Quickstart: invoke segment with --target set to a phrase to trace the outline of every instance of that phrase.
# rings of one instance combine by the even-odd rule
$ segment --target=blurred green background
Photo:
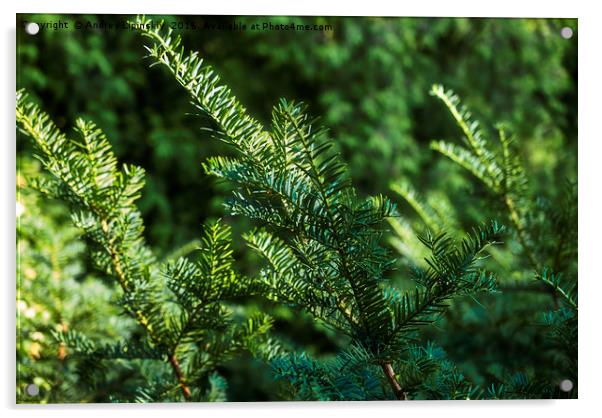
[[[197,50],[213,66],[253,115],[268,124],[272,107],[280,97],[308,102],[310,111],[328,128],[349,167],[355,185],[364,194],[386,193],[399,201],[401,214],[416,223],[416,215],[389,190],[390,183],[403,178],[426,195],[443,195],[463,228],[495,216],[495,211],[483,196],[483,190],[457,167],[428,148],[431,139],[459,139],[459,132],[443,107],[427,93],[434,82],[455,90],[487,131],[493,133],[495,122],[504,122],[513,133],[537,194],[552,200],[564,191],[564,179],[577,180],[577,20],[562,19],[402,18],[162,16],[179,27],[186,47]],[[186,94],[161,68],[149,68],[140,37],[133,30],[73,29],[76,21],[122,24],[128,16],[19,15],[17,23],[17,88],[25,88],[67,133],[78,116],[93,120],[107,134],[120,161],[144,166],[148,179],[139,205],[146,221],[148,242],[158,253],[165,255],[197,238],[203,221],[223,217],[222,205],[228,190],[203,174],[200,164],[207,156],[231,152],[199,131],[203,121],[194,115]],[[527,349],[533,342],[528,332],[516,334],[517,324],[505,331],[496,313],[483,313],[472,304],[465,310],[460,302],[447,318],[445,338],[436,327],[428,335],[438,341],[477,383],[484,384],[496,374],[487,368],[494,363],[517,369],[537,366],[537,357]],[[297,316],[285,308],[265,307],[275,315],[277,335],[318,355],[336,352],[340,341],[307,318]],[[222,371],[229,380],[231,400],[257,400],[278,399],[266,367],[244,357]],[[242,23],[249,25],[263,22],[329,24],[332,31],[267,31],[189,30],[192,25]],[[70,22],[69,29],[43,29],[34,37],[23,32],[23,22],[60,22]],[[17,143],[18,163],[29,170],[35,170],[28,141],[19,135]],[[240,270],[251,274],[257,271],[253,258],[235,241]],[[71,274],[82,283],[89,283],[89,264],[83,256],[83,266]],[[21,362],[41,361],[44,356],[22,347]],[[251,226],[244,220],[227,218],[238,236]],[[407,275],[407,262],[401,259],[395,278],[402,282]],[[34,323],[20,337],[33,344]],[[567,26],[573,29],[573,38],[564,40],[559,30]],[[41,297],[24,285],[24,299]],[[106,338],[122,331],[105,329]],[[516,340],[504,345],[507,335]],[[492,302],[492,310],[505,310]],[[105,400],[102,394],[90,399]],[[248,385],[250,375],[255,385]]]

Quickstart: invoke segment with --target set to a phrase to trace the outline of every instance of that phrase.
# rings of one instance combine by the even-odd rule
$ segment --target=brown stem
[[[109,240],[108,248],[110,253],[111,259],[115,273],[122,288],[126,294],[129,290],[128,282],[118,254],[111,242]],[[176,356],[173,354],[169,357],[169,361],[173,369],[186,400],[191,397],[191,392],[189,388],[185,383],[185,380]],[[150,322],[141,310],[136,310],[135,313],[136,318],[148,333],[152,340],[154,336]],[[104,218],[101,222],[101,226],[104,233],[108,236],[109,230],[109,226],[107,221]]]
[[[381,366],[384,373],[395,395],[398,400],[407,400],[406,395],[403,391],[399,383],[395,377],[394,371],[390,363],[385,363]]]
[[[185,398],[189,400],[191,396],[191,392],[188,386],[186,385],[184,377],[178,361],[174,353],[169,357],[169,361],[173,369]]]
[[[101,219],[101,227],[109,242],[107,244],[115,274],[123,291],[127,294],[130,290],[126,275],[123,269],[119,255],[112,242],[109,235],[109,227],[107,219]],[[136,310],[134,313],[137,320],[144,328],[153,339],[153,333],[148,319],[141,310]]]

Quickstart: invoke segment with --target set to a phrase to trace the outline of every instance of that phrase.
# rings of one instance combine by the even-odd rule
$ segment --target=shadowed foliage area
[[[417,399],[504,399],[577,397],[577,21],[565,19],[362,18],[309,17],[17,15],[17,191],[18,299],[17,396],[19,402],[100,402]],[[20,26],[28,22],[68,22],[68,28],[45,27],[33,37]],[[26,386],[35,383],[41,394],[28,397]],[[573,28],[572,39],[560,37],[560,29]],[[564,379],[573,383],[567,392],[560,389]]]

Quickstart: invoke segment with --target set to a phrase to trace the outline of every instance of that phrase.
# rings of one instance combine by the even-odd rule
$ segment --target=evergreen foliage
[[[495,222],[476,230],[458,243],[442,234],[421,239],[433,256],[428,259],[428,268],[416,270],[417,289],[406,293],[396,292],[386,281],[386,274],[395,261],[382,246],[383,220],[396,215],[395,206],[383,195],[361,200],[352,186],[345,166],[340,159],[324,129],[314,128],[315,122],[307,114],[305,106],[283,100],[273,109],[271,130],[267,130],[250,115],[209,65],[205,64],[196,52],[187,53],[181,44],[181,39],[170,30],[139,16],[136,25],[151,42],[147,49],[154,62],[165,66],[190,95],[194,106],[210,123],[207,128],[215,138],[233,146],[239,153],[234,157],[212,157],[203,165],[206,172],[235,186],[232,198],[226,206],[232,215],[243,215],[260,223],[260,229],[246,236],[249,246],[261,254],[268,265],[260,274],[270,299],[307,310],[317,319],[346,335],[357,349],[351,356],[355,363],[379,366],[390,387],[389,392],[375,398],[395,396],[405,400],[409,388],[401,387],[391,363],[408,349],[408,342],[416,326],[432,322],[445,309],[447,301],[455,295],[493,290],[493,278],[476,266],[483,248],[497,240],[502,228]],[[278,359],[275,371],[289,378],[301,398],[352,399],[374,395],[369,391],[358,391],[356,379],[347,379],[342,387],[330,377],[341,374],[340,359],[329,365],[321,365],[304,356]],[[296,377],[307,374],[326,381],[325,392],[305,387],[316,385],[312,377],[299,387]]]
[[[531,269],[535,272],[535,278],[551,289],[554,298],[561,297],[564,303],[572,309],[577,310],[576,293],[576,283],[562,284],[561,276],[549,271],[548,265],[557,270],[570,269],[576,258],[575,236],[568,238],[567,234],[576,233],[576,195],[570,190],[567,194],[568,202],[564,201],[552,217],[552,225],[547,228],[561,228],[565,231],[556,231],[561,239],[551,248],[544,248],[538,252],[533,248],[536,231],[541,232],[549,221],[543,217],[537,219],[533,205],[534,197],[530,192],[526,171],[512,147],[512,138],[508,137],[505,129],[501,124],[498,128],[500,150],[495,150],[484,137],[477,121],[471,120],[471,113],[465,108],[460,106],[460,99],[451,91],[445,91],[442,86],[434,86],[431,93],[441,100],[449,110],[458,125],[463,131],[466,148],[443,141],[432,142],[431,147],[467,170],[483,183],[500,204],[513,228]],[[563,263],[559,258],[567,251],[572,256]]]
[[[42,175],[39,171],[39,165],[29,159],[19,159],[18,163],[17,184],[17,262],[17,402],[30,402],[34,399],[26,394],[26,386],[33,383],[39,388],[38,402],[86,401],[91,402],[102,400],[103,390],[116,392],[138,383],[131,372],[117,366],[107,371],[102,389],[90,387],[89,370],[81,374],[75,372],[85,367],[81,361],[71,361],[71,351],[63,344],[57,343],[52,334],[76,329],[85,329],[90,338],[103,343],[130,338],[135,324],[120,316],[120,311],[116,304],[115,292],[111,283],[107,283],[87,272],[87,247],[81,239],[81,231],[72,226],[66,207],[57,202],[49,202],[31,187],[30,181]],[[102,314],[102,322],[95,319],[98,313]]]
[[[576,148],[570,140],[576,131],[576,78],[578,23],[576,19],[544,19],[294,16],[274,16],[264,19],[255,16],[177,15],[164,18],[177,28],[208,27],[255,23],[267,20],[275,24],[332,25],[332,31],[269,31],[179,30],[186,43],[203,52],[258,120],[269,121],[272,105],[281,95],[306,102],[332,132],[352,174],[355,186],[364,193],[384,192],[391,178],[403,176],[422,192],[427,188],[459,193],[463,184],[458,176],[441,176],[432,155],[424,151],[424,143],[434,137],[450,137],[454,129],[427,94],[434,80],[455,88],[484,120],[506,120],[522,139],[521,148],[533,156],[531,162],[538,171],[537,186],[553,188],[566,161],[576,162]],[[148,71],[139,57],[139,40],[136,31],[41,31],[35,38],[17,30],[17,86],[25,89],[52,114],[71,122],[81,115],[95,121],[112,141],[119,158],[146,167],[146,191],[138,204],[146,221],[148,242],[166,252],[194,238],[199,219],[220,217],[220,192],[202,175],[198,175],[198,161],[224,150],[218,142],[198,148],[200,134],[186,114],[188,104],[185,95],[178,95],[178,87],[158,71]],[[120,26],[130,17],[116,15],[18,14],[18,27],[24,22],[68,21],[72,27],[77,19]],[[561,27],[572,27],[575,36],[569,41],[558,35]],[[208,198],[189,211],[199,192]],[[19,151],[28,146],[25,141],[18,143]],[[479,215],[466,223],[481,221]],[[90,91],[95,91],[94,100],[89,100]]]
[[[577,315],[578,311],[576,269],[577,243],[576,206],[576,185],[568,182],[565,193],[560,202],[555,204],[549,200],[534,195],[526,170],[513,145],[515,139],[508,136],[503,124],[498,126],[498,146],[489,141],[478,123],[452,90],[446,91],[441,85],[434,85],[430,93],[443,102],[463,134],[463,145],[440,140],[431,142],[432,149],[445,156],[471,174],[489,193],[491,206],[495,208],[496,216],[503,218],[511,225],[518,247],[509,264],[503,263],[502,268],[518,280],[503,280],[502,289],[509,292],[523,291],[547,294],[552,298],[552,305],[537,308],[535,322],[545,327],[547,343],[541,351],[553,357],[554,369],[551,373],[539,370],[515,374],[505,371],[500,383],[489,388],[488,395],[494,398],[542,398],[567,396],[572,397],[577,395]],[[425,226],[436,229],[436,222],[444,222],[434,208],[418,196],[410,185],[394,183],[391,187],[412,207]],[[562,377],[575,383],[571,392],[563,395],[557,387]],[[411,252],[405,247],[398,247],[403,254],[411,257]],[[491,249],[494,260],[499,261],[498,253]]]
[[[238,296],[252,294],[256,288],[248,279],[234,272],[229,227],[219,222],[205,227],[199,248],[199,262],[193,262],[183,258],[160,264],[144,242],[142,217],[134,204],[144,185],[144,170],[131,164],[119,167],[106,137],[93,123],[78,120],[76,130],[78,137],[72,140],[58,130],[48,116],[29,100],[22,90],[17,95],[17,123],[21,130],[33,140],[37,157],[50,176],[37,178],[34,187],[46,196],[67,202],[74,225],[82,231],[88,245],[92,262],[99,271],[113,278],[121,288],[122,294],[119,303],[123,310],[136,321],[143,332],[140,337],[99,345],[77,330],[62,330],[55,335],[58,342],[66,347],[72,357],[84,357],[87,368],[92,368],[103,360],[113,361],[121,360],[151,362],[133,400],[155,401],[220,399],[226,396],[219,391],[224,387],[215,371],[216,367],[235,353],[245,349],[269,358],[277,348],[264,337],[270,326],[270,318],[263,315],[246,319],[236,318],[226,302]]]
[[[176,84],[160,71],[143,71],[135,32],[112,34],[44,32],[18,42],[19,86],[31,86],[34,97],[41,97],[61,128],[76,115],[92,115],[112,141],[93,123],[77,118],[74,137],[64,134],[20,89],[17,94],[17,125],[32,145],[18,141],[19,153],[27,155],[32,147],[38,162],[22,157],[18,174],[17,402],[144,402],[256,400],[513,399],[577,397],[577,264],[576,183],[545,189],[562,175],[572,176],[573,149],[565,146],[575,127],[570,103],[573,44],[550,35],[560,20],[387,19],[327,18],[337,32],[271,35],[257,30],[239,33],[181,31],[183,36],[142,16],[135,21],[153,64],[171,72]],[[463,135],[463,144],[434,140],[431,155],[419,143],[435,134],[446,139],[445,113],[431,110],[424,81],[440,80],[460,91],[484,91],[467,102],[488,118],[497,113],[510,124],[497,127],[498,142],[478,124],[453,92],[435,85],[430,93],[443,102]],[[385,196],[363,197],[385,187],[392,175],[403,177],[389,187],[418,215],[415,220]],[[532,152],[544,139],[551,149],[568,151],[524,164],[518,150]],[[201,134],[194,133],[185,115],[188,95],[202,123]],[[234,17],[174,17],[180,25],[231,21]],[[68,62],[69,87],[50,76],[55,62]],[[225,203],[227,220],[206,222],[198,238],[190,225],[223,215],[222,195],[229,196]],[[255,59],[266,63],[261,75],[248,77]],[[282,95],[302,98],[307,104],[280,99],[272,109],[266,105]],[[322,115],[331,130],[322,129],[307,109]],[[575,387],[567,393],[559,389],[561,379],[570,379]],[[38,398],[26,395],[30,382],[41,388]],[[86,99],[91,85],[101,90],[96,101]],[[182,45],[192,40],[200,52],[188,52]],[[66,58],[40,64],[47,54]],[[525,46],[525,53],[515,57],[516,44]],[[325,23],[319,16],[298,21]],[[470,41],[477,33],[481,40],[478,48]],[[519,142],[510,131],[530,138]],[[553,71],[557,76],[552,82],[543,75]]]

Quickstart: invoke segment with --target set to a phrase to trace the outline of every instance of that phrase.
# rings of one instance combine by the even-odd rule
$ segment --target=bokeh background
[[[460,134],[445,108],[427,93],[433,83],[441,83],[457,92],[493,138],[495,122],[504,122],[512,132],[537,194],[554,201],[565,189],[565,180],[577,181],[577,20],[564,19],[404,18],[177,16],[161,16],[183,28],[179,31],[188,49],[196,49],[213,66],[252,114],[268,126],[272,107],[280,97],[308,103],[310,111],[328,128],[351,172],[354,184],[362,194],[388,194],[399,203],[400,213],[419,230],[423,227],[411,208],[390,190],[391,183],[404,179],[426,196],[444,203],[462,229],[496,216],[479,186],[460,169],[428,148],[432,139],[458,139]],[[203,222],[224,217],[222,206],[228,189],[203,174],[200,163],[208,156],[232,152],[199,131],[203,121],[193,114],[187,95],[162,68],[149,66],[140,36],[131,30],[73,29],[76,21],[122,24],[128,16],[19,15],[17,25],[17,88],[25,88],[67,133],[78,116],[93,120],[107,134],[120,161],[144,166],[148,180],[139,204],[145,220],[147,240],[157,253],[165,256],[194,242]],[[40,199],[27,189],[27,178],[39,172],[26,138],[17,136],[18,184],[22,214],[18,230],[20,306],[24,319],[18,332],[18,383],[37,380],[45,401],[81,401],[83,393],[72,390],[76,376],[58,355],[48,330],[76,327],[108,340],[135,331],[112,304],[114,289],[110,280],[93,271],[74,230],[69,236],[68,218],[60,205]],[[512,310],[513,296],[479,302],[465,301],[453,306],[450,315],[426,332],[426,337],[437,341],[471,379],[484,386],[496,380],[501,369],[539,368],[538,341],[526,310]],[[248,300],[242,309],[266,309],[276,317],[275,333],[289,343],[324,357],[337,351],[342,341],[308,318],[286,309]],[[267,400],[282,399],[267,367],[249,358],[239,358],[221,371],[229,382],[229,400]],[[267,22],[332,25],[332,31],[270,31],[188,30],[192,25],[245,23]],[[239,270],[251,275],[258,270],[254,259],[236,238],[251,227],[244,219],[225,218],[234,227]],[[70,22],[69,29],[43,29],[33,37],[22,30],[26,22]],[[107,401],[116,388],[89,388],[86,393],[86,401]],[[411,261],[400,258],[394,279],[403,285]],[[115,381],[136,380],[135,371],[114,368]],[[559,35],[562,27],[571,27],[574,35],[568,40]]]

